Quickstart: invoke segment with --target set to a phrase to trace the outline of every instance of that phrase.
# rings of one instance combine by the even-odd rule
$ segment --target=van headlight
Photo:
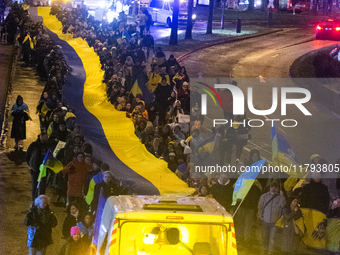
[[[196,19],[196,14],[193,14],[192,17],[192,19]]]
[[[106,6],[106,5],[105,1],[101,1],[103,2],[99,2],[99,7],[104,9]]]

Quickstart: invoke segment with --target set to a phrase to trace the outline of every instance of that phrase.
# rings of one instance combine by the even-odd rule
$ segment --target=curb
[[[16,57],[17,49],[13,44],[12,47],[12,55],[10,59],[8,64],[10,67],[7,74],[7,78],[5,82],[5,99],[3,103],[0,107],[0,150],[2,150],[5,148],[5,144],[6,134],[8,130],[8,125],[7,120],[9,112],[9,110],[8,95],[11,94],[12,88],[12,83],[14,72],[13,70],[15,62]]]
[[[184,59],[188,57],[192,54],[199,51],[215,46],[226,44],[228,43],[241,41],[249,39],[263,36],[279,32],[283,31],[283,29],[277,29],[272,31],[256,33],[252,35],[246,35],[229,39],[224,39],[221,41],[211,43],[198,48],[183,54],[179,57],[177,58],[178,62],[180,62],[184,60]]]

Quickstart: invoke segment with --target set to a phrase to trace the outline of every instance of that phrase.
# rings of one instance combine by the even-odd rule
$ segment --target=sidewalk
[[[14,151],[14,139],[10,139],[11,124],[10,122],[4,136],[6,138],[4,141],[6,146],[4,150],[0,150],[0,201],[1,205],[0,216],[0,224],[1,228],[0,235],[0,254],[28,254],[28,249],[26,246],[27,234],[27,228],[24,224],[24,219],[31,204],[31,176],[25,158],[26,151],[29,144],[36,140],[40,130],[38,115],[35,114],[35,109],[44,87],[44,83],[39,81],[39,77],[37,76],[33,67],[23,67],[19,58],[15,56],[12,72],[11,91],[7,98],[7,105],[6,110],[8,111],[15,102],[17,96],[21,95],[29,108],[32,121],[26,122],[27,132],[27,138],[24,142],[24,151]],[[54,233],[61,233],[62,225],[65,215],[63,214],[64,208],[51,207],[56,212],[59,223]],[[51,246],[50,250],[48,254],[58,254],[62,240],[56,235],[54,239],[55,244]],[[1,68],[9,68],[12,66],[10,60],[13,56],[13,51],[7,53],[12,53],[12,56],[6,60],[1,59]],[[0,44],[0,52],[4,50],[8,49],[7,45]],[[49,196],[53,190],[49,189]],[[54,247],[55,253],[51,252]],[[1,79],[2,83],[5,80]]]

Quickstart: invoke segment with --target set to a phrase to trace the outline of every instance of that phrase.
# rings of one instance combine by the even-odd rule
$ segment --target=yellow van
[[[107,201],[105,205],[100,226],[97,248],[97,255],[101,251],[105,250],[104,254],[127,255],[194,255],[237,255],[235,233],[232,216],[215,200],[211,198],[201,197],[157,196],[111,196]]]

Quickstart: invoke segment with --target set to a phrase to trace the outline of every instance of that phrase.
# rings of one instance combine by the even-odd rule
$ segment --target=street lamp
[[[224,29],[224,16],[225,10],[226,0],[223,0],[222,2],[223,8],[222,9],[221,24],[221,29]]]

